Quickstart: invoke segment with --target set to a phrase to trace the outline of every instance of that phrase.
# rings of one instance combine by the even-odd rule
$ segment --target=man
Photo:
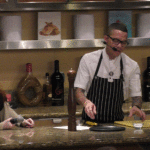
[[[106,45],[106,47],[102,50],[95,51],[84,55],[81,60],[76,77],[74,85],[75,89],[75,95],[78,102],[83,105],[84,109],[83,108],[82,119],[86,121],[100,122],[105,123],[110,122],[119,121],[123,120],[124,116],[122,109],[124,99],[127,99],[129,91],[130,89],[130,95],[132,98],[132,108],[130,111],[129,118],[135,114],[141,118],[144,122],[146,116],[144,112],[141,110],[142,104],[141,90],[140,75],[140,70],[138,64],[133,60],[126,55],[127,54],[122,53],[127,45],[127,35],[128,37],[127,29],[125,25],[121,23],[114,23],[109,26],[108,33],[104,36],[104,40]]]

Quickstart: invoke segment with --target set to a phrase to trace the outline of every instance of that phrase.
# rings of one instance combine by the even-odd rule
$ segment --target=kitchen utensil
[[[107,125],[94,122],[88,121],[86,121],[85,124],[93,127],[90,128],[90,131],[99,131],[103,132],[106,131],[104,132],[109,131],[121,131],[125,130],[125,127],[121,127],[112,125]]]
[[[125,127],[122,127],[110,125],[111,126],[107,125],[98,126],[100,125],[96,126],[92,126],[90,129],[90,131],[96,131],[103,132],[116,131],[124,131],[125,129]]]

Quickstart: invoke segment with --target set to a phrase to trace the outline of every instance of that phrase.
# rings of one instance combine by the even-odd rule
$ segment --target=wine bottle
[[[51,105],[52,91],[52,87],[50,83],[49,74],[50,73],[46,73],[45,75],[46,79],[44,84],[43,85],[43,95],[44,93],[43,104],[46,105]]]
[[[32,71],[32,65],[31,63],[27,63],[26,66],[26,72],[27,72],[26,76],[21,79],[19,83],[17,88],[17,92],[18,98],[21,103],[26,106],[34,106],[38,105],[41,101],[42,100],[43,90],[41,85],[37,78],[33,76]]]
[[[56,60],[54,62],[55,67],[54,65],[54,69],[55,68],[54,72],[51,76],[52,92],[52,106],[60,106],[64,105],[64,79],[63,75],[59,72],[59,62],[60,61]]]
[[[150,102],[150,57],[147,57],[147,69],[144,71],[143,76],[143,101],[148,102]]]

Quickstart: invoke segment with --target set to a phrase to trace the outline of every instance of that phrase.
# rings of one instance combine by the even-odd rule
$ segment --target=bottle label
[[[55,93],[57,95],[59,95],[63,93],[63,90],[59,88],[56,88]]]
[[[62,100],[64,94],[64,90],[63,90],[62,86],[58,86],[54,89],[53,96],[52,95],[53,99],[57,100],[59,100],[57,99]]]
[[[50,79],[52,80],[52,100],[62,100],[63,102],[64,96],[64,83],[63,76],[59,73],[55,75],[54,78]]]

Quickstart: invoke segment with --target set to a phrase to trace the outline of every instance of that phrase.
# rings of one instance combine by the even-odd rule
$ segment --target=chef
[[[122,109],[123,101],[129,97],[129,92],[132,99],[132,107],[130,110],[129,117],[133,116],[134,114],[140,117],[144,122],[146,115],[141,109],[142,105],[142,100],[140,76],[140,69],[138,64],[133,60],[123,53],[123,51],[126,47],[128,43],[127,40],[128,33],[127,29],[125,25],[121,23],[112,23],[109,27],[107,32],[104,37],[104,42],[107,46],[103,49],[88,53],[83,56],[80,62],[75,81],[74,85],[75,89],[75,95],[77,102],[83,105],[82,119],[86,121],[98,122],[103,123],[107,123],[117,121],[121,121],[125,118]]]

